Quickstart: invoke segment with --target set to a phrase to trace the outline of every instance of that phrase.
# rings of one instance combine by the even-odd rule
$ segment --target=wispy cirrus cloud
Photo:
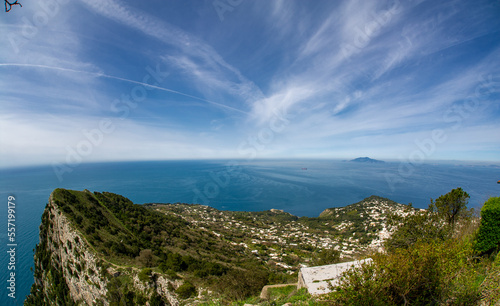
[[[207,83],[205,86],[209,87],[214,84],[215,79],[221,80],[218,84],[218,90],[227,90],[232,93],[236,93],[250,101],[262,96],[260,89],[249,80],[242,75],[239,70],[229,64],[209,45],[197,37],[155,17],[131,8],[124,3],[116,1],[108,1],[103,4],[102,1],[92,0],[80,0],[94,11],[121,24],[142,32],[145,35],[151,36],[178,49],[175,55],[169,55],[165,57],[177,67],[182,68],[183,72],[191,76],[199,83]]]
[[[252,116],[262,123],[270,118],[274,108],[283,108],[294,114],[294,124],[288,127],[285,137],[291,143],[293,139],[306,146],[321,147],[322,141],[341,145],[346,141],[340,136],[357,134],[380,135],[397,143],[403,137],[413,137],[415,131],[446,126],[444,114],[451,105],[474,94],[481,75],[498,74],[499,70],[489,64],[499,61],[495,56],[464,66],[459,74],[448,74],[443,71],[429,79],[429,75],[437,72],[432,66],[434,62],[457,69],[453,61],[463,55],[460,46],[492,33],[483,31],[464,33],[457,20],[466,10],[458,4],[449,8],[443,7],[439,13],[415,17],[415,10],[425,11],[415,3],[397,3],[377,2],[362,6],[351,3],[344,3],[339,10],[324,18],[303,44],[293,64],[301,69],[293,70],[293,65],[280,76],[273,90],[266,98],[255,102]],[[339,45],[343,43],[354,44],[356,37],[363,37],[363,43],[347,56]],[[469,117],[469,123],[481,121],[487,114],[481,109]],[[434,54],[448,50],[447,58],[434,58]],[[486,7],[476,7],[478,16],[485,14]],[[483,125],[484,131],[490,131],[491,126]],[[307,61],[308,65],[301,66],[300,61]],[[390,134],[405,135],[395,137]]]
[[[0,124],[2,129],[15,128],[0,134],[2,144],[12,142],[14,146],[1,151],[2,159],[31,160],[36,153],[22,153],[31,145],[45,160],[64,158],[65,146],[77,144],[82,130],[94,128],[97,120],[112,118],[118,128],[89,160],[112,160],[113,153],[131,159],[153,159],[213,157],[246,158],[237,151],[240,144],[265,130],[275,117],[288,120],[286,127],[258,152],[259,157],[342,157],[372,150],[380,158],[391,157],[412,150],[415,140],[429,135],[435,128],[447,131],[450,141],[441,145],[435,157],[444,158],[456,154],[472,159],[475,155],[458,146],[477,148],[483,159],[492,156],[498,136],[498,85],[500,44],[498,33],[500,22],[494,13],[498,8],[490,1],[448,1],[437,3],[422,1],[298,1],[245,2],[226,15],[222,24],[211,4],[179,1],[150,4],[120,1],[80,0],[63,5],[17,53],[2,49],[0,53]],[[479,107],[462,115],[464,102],[475,96],[482,77],[490,78],[491,93],[480,88]],[[22,33],[23,25],[13,13],[0,21],[0,34]],[[45,1],[34,1],[23,12],[30,19]],[[133,93],[146,93],[141,101],[130,100]]]

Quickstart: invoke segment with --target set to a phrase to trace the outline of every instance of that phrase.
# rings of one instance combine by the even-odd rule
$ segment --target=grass
[[[289,285],[291,286],[273,288],[269,288],[268,290],[269,296],[271,300],[276,300],[285,298],[297,292],[296,285]]]

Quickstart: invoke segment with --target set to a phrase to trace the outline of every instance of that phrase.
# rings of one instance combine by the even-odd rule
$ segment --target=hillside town
[[[393,228],[388,224],[387,219],[391,214],[403,216],[416,211],[410,206],[397,203],[374,195],[362,201],[345,207],[332,208],[324,210],[318,218],[296,217],[282,210],[274,209],[262,212],[246,212],[222,211],[204,205],[176,204],[147,204],[166,214],[178,216],[189,222],[192,226],[205,230],[234,245],[241,246],[244,251],[252,254],[261,260],[291,274],[301,268],[318,264],[318,255],[325,250],[335,250],[338,254],[338,261],[346,261],[359,258],[371,251],[376,251],[380,249],[384,240],[388,238]]]

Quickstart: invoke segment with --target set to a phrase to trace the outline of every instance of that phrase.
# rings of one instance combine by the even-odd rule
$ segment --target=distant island
[[[369,163],[384,163],[384,161],[373,159],[372,159],[368,157],[360,157],[350,160],[350,162]]]

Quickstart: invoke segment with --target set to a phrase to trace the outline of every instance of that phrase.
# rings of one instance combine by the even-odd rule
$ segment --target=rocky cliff
[[[94,249],[84,236],[72,223],[63,211],[55,198],[61,190],[56,190],[51,195],[42,217],[42,222],[40,226],[40,243],[36,246],[35,259],[35,282],[24,305],[109,305],[111,300],[124,300],[128,299],[132,302],[144,302],[155,300],[161,301],[165,304],[178,305],[178,300],[173,290],[181,285],[179,281],[172,281],[162,275],[151,273],[146,281],[140,280],[139,276],[140,270],[136,268],[119,266],[111,263],[102,258]],[[88,191],[84,191],[90,198],[95,196]],[[128,283],[124,290],[123,283]]]
[[[40,240],[35,253],[35,281],[25,305],[188,305],[219,300],[223,304],[243,300],[258,293],[264,285],[296,281],[296,275],[301,267],[334,263],[340,260],[350,260],[381,246],[391,231],[387,223],[388,215],[412,213],[413,208],[375,196],[345,207],[327,209],[318,218],[298,217],[277,209],[259,212],[221,211],[207,206],[186,204],[135,204],[125,197],[111,193],[56,189],[51,195],[42,217]]]

